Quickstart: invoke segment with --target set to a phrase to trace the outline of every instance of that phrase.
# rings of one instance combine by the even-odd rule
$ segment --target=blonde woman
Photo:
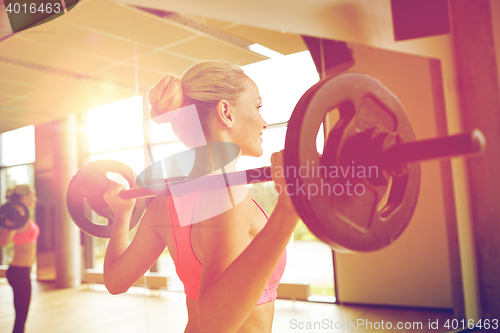
[[[167,246],[176,266],[176,270],[185,287],[187,309],[189,318],[185,332],[271,332],[274,313],[274,301],[277,287],[285,266],[286,258],[285,248],[299,219],[288,196],[281,192],[276,208],[269,217],[251,197],[245,186],[234,186],[230,188],[233,206],[217,215],[204,213],[219,205],[227,189],[190,193],[177,197],[157,197],[149,207],[142,220],[133,241],[129,244],[128,232],[133,200],[121,200],[117,195],[124,187],[118,185],[104,196],[115,215],[112,234],[105,257],[104,276],[106,286],[112,294],[123,293],[147,271]],[[261,135],[267,125],[258,111],[262,103],[257,86],[237,65],[219,61],[208,61],[196,64],[185,72],[180,79],[168,74],[150,90],[151,117],[156,121],[170,121],[174,132],[189,147],[196,147],[205,142],[229,142],[239,146],[242,155],[259,156],[263,153]],[[204,138],[193,135],[196,123],[167,116],[173,112],[187,112],[191,105],[195,105],[200,120]],[[210,161],[197,155],[189,179],[194,179],[203,175],[217,173]],[[282,164],[282,152],[272,155],[272,168],[274,181],[285,189],[285,182],[279,168]],[[235,161],[224,168],[226,172],[234,171]],[[181,219],[190,223],[182,224]]]
[[[14,304],[16,315],[13,331],[13,333],[19,333],[24,332],[26,322],[31,298],[31,281],[30,277],[31,269],[36,257],[36,245],[39,234],[39,227],[29,218],[27,223],[19,229],[2,229],[0,233],[0,246],[6,246],[10,241],[14,241],[14,256],[7,271],[7,279],[13,290]],[[35,191],[29,185],[19,185],[14,188],[7,191],[7,200],[20,202],[25,205],[28,209],[35,208],[37,200]],[[19,212],[24,215],[24,210]]]

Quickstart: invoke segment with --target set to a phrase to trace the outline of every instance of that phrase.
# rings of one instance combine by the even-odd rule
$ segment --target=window
[[[277,58],[270,59],[244,66],[243,69],[248,76],[256,83],[263,101],[263,105],[261,109],[261,113],[266,122],[270,125],[286,122],[289,120],[295,106],[304,93],[319,80],[319,77],[309,52],[305,51]]]
[[[1,134],[0,166],[5,167],[30,163],[34,163],[35,159],[35,147],[34,126],[32,125],[7,132]]]
[[[142,97],[136,96],[100,106],[88,110],[88,145],[89,161],[93,161],[107,159],[117,160],[128,165],[138,174],[144,170],[144,153],[143,148],[144,140],[142,122],[143,117],[142,110]]]

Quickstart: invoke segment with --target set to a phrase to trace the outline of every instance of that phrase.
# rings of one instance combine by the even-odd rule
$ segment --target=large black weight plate
[[[351,164],[373,161],[364,157],[369,150],[352,151],[354,147],[360,147],[359,142],[364,142],[377,148],[367,137],[375,132],[384,135],[378,137],[380,150],[384,140],[379,138],[389,137],[396,138],[403,142],[415,141],[415,136],[409,120],[399,100],[377,80],[367,75],[354,73],[349,73],[324,79],[308,90],[298,102],[289,122],[285,145],[284,161],[289,191],[296,210],[310,230],[321,240],[337,251],[346,252],[367,252],[381,249],[389,245],[399,237],[410,221],[417,202],[420,183],[420,165],[417,163],[409,165],[398,174],[379,170],[383,174],[377,179],[355,179],[353,184],[362,184],[366,190],[362,195],[347,195],[345,186],[342,195],[339,186],[336,192],[330,191],[336,183],[345,184],[346,180],[333,179],[311,172],[311,168],[316,168],[321,165],[339,170],[341,166],[348,166],[348,157],[358,156],[362,161]],[[316,151],[316,136],[327,113],[338,108],[340,118],[329,135],[322,157]],[[290,170],[302,170],[310,170],[307,176],[293,175]],[[389,191],[387,203],[383,207],[379,206],[385,191]],[[323,189],[317,193],[313,191],[315,187],[320,189],[323,184]],[[352,141],[359,141],[356,145]]]
[[[29,211],[25,205],[18,201],[9,201],[0,207],[0,227],[12,230],[21,228],[25,225],[29,218]],[[23,211],[22,215],[19,209]]]
[[[118,173],[126,179],[131,188],[144,187],[142,183],[136,184],[136,179],[136,176],[131,168],[124,164],[113,160],[102,160],[89,163],[82,167],[70,182],[67,194],[67,205],[70,216],[78,227],[90,235],[103,238],[110,238],[112,229],[113,215],[110,209],[104,200],[103,195],[109,188],[112,183],[107,177],[107,172]],[[144,212],[146,206],[146,202],[144,198],[137,198],[130,224],[130,230],[138,223]],[[85,200],[90,208],[100,215],[108,218],[108,225],[101,225],[93,223],[85,214]],[[137,182],[141,182],[138,178]]]

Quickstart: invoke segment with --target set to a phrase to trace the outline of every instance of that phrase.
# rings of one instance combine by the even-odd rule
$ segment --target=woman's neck
[[[237,159],[241,156],[241,152],[239,148],[236,144],[228,142],[210,142],[206,144],[208,145],[195,148],[195,158],[193,167],[190,173],[185,179],[196,179],[211,174],[216,174],[232,172],[236,171],[236,165]]]

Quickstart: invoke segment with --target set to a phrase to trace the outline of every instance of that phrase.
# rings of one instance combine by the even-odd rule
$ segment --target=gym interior
[[[85,234],[74,222],[67,206],[68,185],[79,169],[91,162],[114,159],[127,165],[138,175],[159,160],[187,150],[171,130],[150,122],[147,92],[167,72],[180,75],[189,67],[202,60],[223,60],[237,63],[258,85],[263,102],[262,115],[268,125],[263,134],[263,156],[256,158],[242,157],[239,170],[269,166],[271,154],[284,148],[287,137],[300,134],[287,132],[290,117],[304,93],[317,83],[349,73],[361,73],[376,79],[394,95],[403,107],[417,141],[481,131],[481,153],[445,154],[409,163],[420,167],[419,185],[404,196],[414,196],[403,231],[379,249],[340,251],[307,227],[308,221],[298,223],[287,247],[288,260],[275,303],[272,332],[331,332],[344,331],[453,332],[481,329],[497,329],[500,314],[500,204],[494,188],[500,188],[500,0],[373,0],[205,1],[105,0],[63,1],[64,13],[15,27],[7,13],[14,2],[3,0],[0,8],[0,203],[4,205],[8,188],[27,183],[36,190],[37,204],[28,214],[41,230],[36,247],[36,262],[31,270],[32,296],[25,332],[183,332],[188,318],[183,287],[167,249],[145,275],[124,294],[111,295],[103,285],[103,261],[108,239]],[[11,332],[15,314],[12,290],[5,277],[15,246],[11,243],[0,249],[0,333]],[[333,154],[326,148],[329,134],[343,117],[336,108],[324,115],[318,133],[308,133],[321,155]],[[278,201],[270,182],[248,185],[254,198],[270,214]],[[107,225],[107,219],[93,212],[86,214],[92,223]],[[370,210],[358,200],[356,211]],[[362,236],[350,235],[352,243]]]

